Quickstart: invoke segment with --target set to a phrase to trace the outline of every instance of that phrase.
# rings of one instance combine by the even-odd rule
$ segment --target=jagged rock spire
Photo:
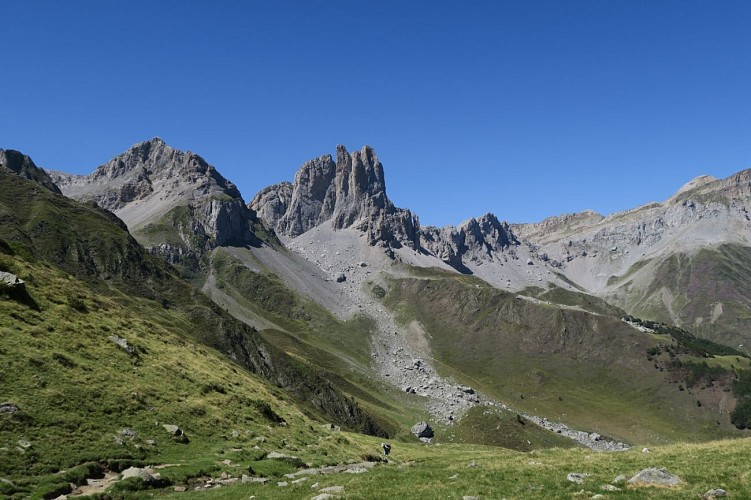
[[[324,155],[303,164],[297,172],[293,184],[283,183],[268,187],[257,194],[251,202],[250,207],[282,236],[295,237],[325,222],[330,222],[334,230],[352,227],[366,233],[374,246],[380,244],[395,247],[403,245],[419,248],[419,221],[409,210],[396,208],[387,197],[383,167],[372,148],[366,145],[359,151],[350,153],[340,144],[336,151],[336,161],[329,155]]]

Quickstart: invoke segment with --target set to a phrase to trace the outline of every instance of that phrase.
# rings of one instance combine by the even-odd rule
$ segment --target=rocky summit
[[[205,252],[218,245],[235,244],[253,244],[258,241],[253,232],[253,225],[257,220],[254,213],[246,207],[237,188],[197,154],[178,150],[169,146],[158,137],[135,145],[101,166],[88,176],[77,176],[54,171],[51,176],[66,196],[83,201],[92,201],[101,207],[113,212],[124,221],[137,239],[154,253],[164,256],[170,263],[197,266],[197,261]]]
[[[330,155],[321,156],[302,165],[297,172],[293,184],[281,183],[262,190],[255,196],[250,205],[278,234],[289,237],[296,237],[325,222],[335,229],[354,228],[365,233],[372,245],[385,245],[397,248],[405,245],[411,248],[419,248],[419,220],[408,210],[396,208],[386,195],[386,190],[383,167],[372,148],[368,146],[350,154],[344,146],[338,145],[336,162]]]

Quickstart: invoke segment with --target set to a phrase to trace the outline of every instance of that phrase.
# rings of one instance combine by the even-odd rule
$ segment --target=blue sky
[[[412,209],[426,225],[454,224],[489,211],[511,222],[533,222],[551,215],[590,209],[606,214],[670,196],[684,183],[701,173],[722,177],[751,166],[751,2],[715,1],[326,1],[22,1],[0,0],[3,21],[0,148],[22,150],[43,167],[84,174],[136,143],[157,135],[175,147],[198,152],[238,186],[247,201],[264,186],[291,178],[304,160],[332,152],[340,142],[351,150],[372,144],[385,167],[388,193],[396,205]]]

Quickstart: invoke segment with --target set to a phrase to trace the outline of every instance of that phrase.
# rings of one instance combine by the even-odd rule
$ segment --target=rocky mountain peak
[[[20,176],[34,181],[53,192],[61,195],[60,190],[50,176],[42,169],[36,166],[29,156],[25,155],[18,151],[14,150],[6,150],[0,149],[0,168],[5,168],[15,173]]]
[[[685,192],[687,192],[715,181],[717,180],[716,178],[708,175],[700,175],[685,184],[676,192],[676,196]]]
[[[366,233],[372,245],[381,244],[396,247],[404,245],[417,249],[419,221],[407,210],[396,208],[387,197],[383,167],[370,145],[350,154],[342,144],[336,147],[336,161],[329,155],[324,155],[304,163],[297,172],[293,184],[283,183],[268,187],[257,194],[249,205],[269,225],[281,235],[289,237],[296,237],[321,224],[329,222],[335,230],[352,227]]]
[[[55,172],[55,178],[64,195],[75,199],[92,201],[118,215],[141,242],[156,253],[162,254],[171,263],[190,262],[192,267],[202,254],[218,245],[237,244],[256,244],[257,240],[251,228],[256,221],[255,214],[247,208],[236,186],[225,178],[212,166],[196,153],[180,151],[166,144],[162,139],[156,137],[132,146],[127,150],[99,167],[89,176],[74,176]]]
[[[466,266],[467,260],[475,261],[492,260],[495,255],[505,251],[512,247],[520,244],[507,222],[501,222],[493,213],[488,213],[478,218],[472,218],[456,227],[452,226],[446,226],[442,228],[432,227],[422,228],[420,232],[421,247],[461,272],[467,272]]]
[[[200,156],[190,151],[184,152],[167,145],[162,139],[156,137],[149,140],[133,145],[129,149],[96,168],[90,176],[76,176],[54,172],[54,179],[64,194],[72,198],[92,200],[110,211],[117,212],[131,203],[158,195],[167,205],[180,200],[199,199],[207,197],[229,197],[233,199],[241,199],[239,191],[235,185],[226,179]]]

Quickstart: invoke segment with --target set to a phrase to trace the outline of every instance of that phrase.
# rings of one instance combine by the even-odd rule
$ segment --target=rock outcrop
[[[372,148],[367,146],[351,154],[340,144],[335,161],[330,154],[305,162],[297,172],[293,183],[284,182],[264,188],[254,197],[249,206],[264,221],[280,235],[293,238],[327,222],[336,230],[352,227],[366,234],[371,245],[380,245],[395,248],[406,246],[415,250],[423,250],[434,255],[459,270],[464,270],[463,259],[479,260],[492,259],[493,255],[519,243],[507,223],[499,221],[493,214],[471,219],[458,227],[420,227],[418,218],[408,210],[396,208],[387,196],[383,167]]]
[[[171,263],[195,267],[201,255],[217,246],[254,244],[258,242],[252,228],[257,219],[254,212],[247,208],[236,186],[221,175],[216,169],[195,153],[180,151],[169,146],[158,137],[136,145],[99,167],[90,176],[79,176],[53,172],[53,178],[66,196],[82,201],[92,201],[101,207],[113,212],[124,221],[137,239],[154,253],[159,254]]]
[[[416,250],[419,246],[419,220],[408,210],[398,208],[387,198],[383,168],[373,149],[368,146],[350,154],[341,144],[337,149],[336,161],[329,155],[321,156],[302,165],[296,174],[293,184],[283,183],[268,187],[257,194],[251,202],[249,207],[263,220],[279,234],[288,237],[296,237],[323,223],[330,223],[334,229],[355,228],[366,234],[371,244],[398,248],[405,245]]]
[[[502,252],[513,246],[519,245],[519,242],[511,230],[508,223],[499,221],[495,215],[489,213],[477,219],[473,218],[457,227],[449,226],[438,228],[431,226],[422,228],[420,232],[420,239],[421,247],[431,253],[459,271],[465,271],[465,259],[473,261],[492,260],[495,254]]]
[[[60,194],[60,190],[46,171],[36,166],[30,157],[14,150],[6,150],[0,149],[0,168],[5,168],[23,177],[34,181],[46,188],[55,193]]]

